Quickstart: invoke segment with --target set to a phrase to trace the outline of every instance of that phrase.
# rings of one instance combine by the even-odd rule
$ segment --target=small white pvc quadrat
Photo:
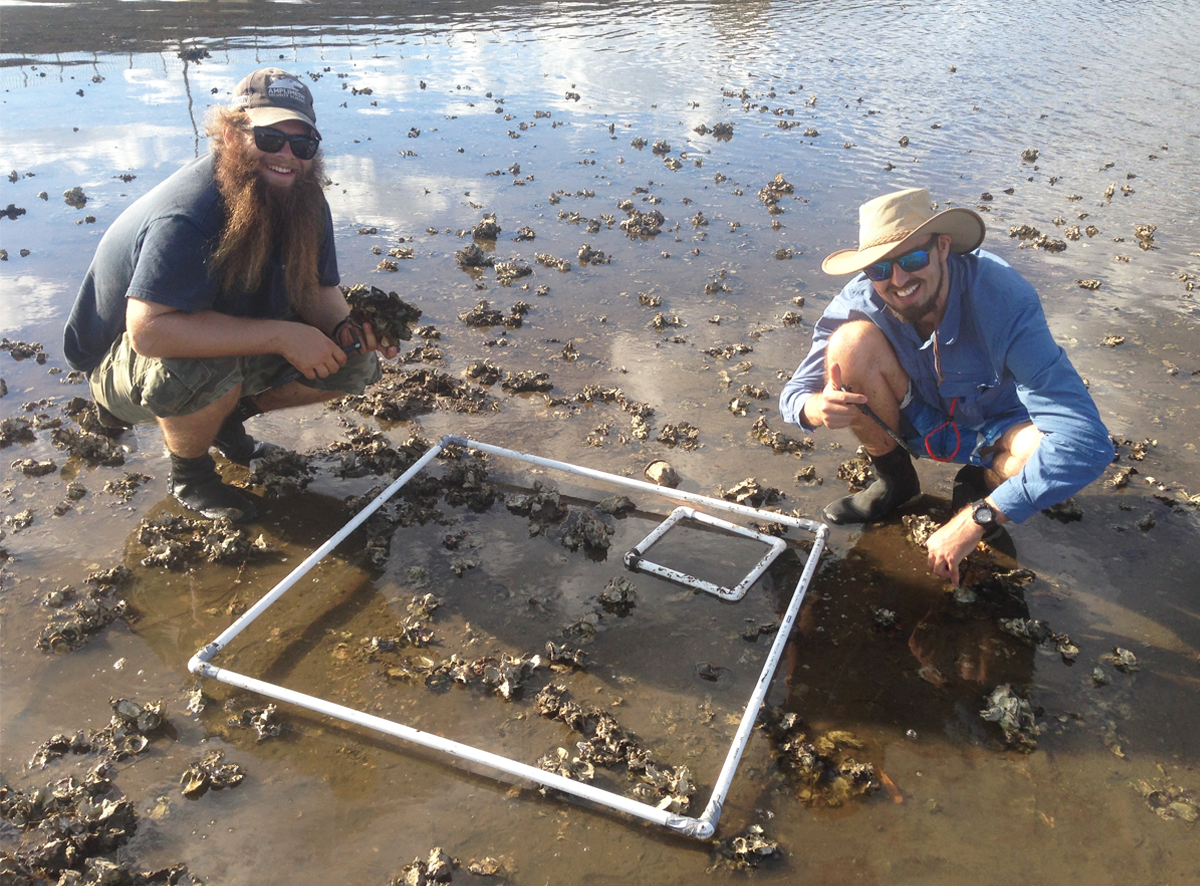
[[[708,839],[714,834],[726,796],[825,545],[828,529],[823,523],[752,508],[601,471],[510,450],[455,435],[444,436],[395,481],[214,640],[189,659],[190,672],[392,736],[637,817],[698,839]],[[578,782],[504,756],[210,664],[219,652],[444,450],[451,444],[510,459],[752,519],[782,524],[812,533],[813,541],[801,574],[704,811],[695,817],[670,812],[586,783]],[[786,545],[783,541],[703,514],[691,508],[678,509],[635,549],[644,552],[673,525],[685,518],[768,542],[772,549],[736,588],[724,588],[692,578],[693,585],[728,600],[738,600]],[[637,567],[671,578],[665,568],[641,559]]]
[[[624,556],[626,567],[651,573],[682,584],[702,590],[726,600],[735,602],[741,599],[752,585],[787,547],[786,541],[697,511],[691,507],[679,506],[641,542]],[[648,560],[644,554],[672,528],[685,519],[718,528],[766,543],[770,549],[738,584],[732,588],[719,585]]]

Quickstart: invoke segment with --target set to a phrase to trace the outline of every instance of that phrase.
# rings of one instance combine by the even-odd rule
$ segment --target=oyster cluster
[[[533,491],[529,493],[509,495],[505,501],[506,508],[512,513],[527,517],[529,521],[529,532],[531,536],[542,534],[548,527],[565,519],[569,511],[561,502],[560,492],[552,485],[538,480],[533,483]]]
[[[750,430],[750,435],[759,442],[769,447],[776,453],[788,453],[801,454],[806,451],[812,451],[815,446],[813,439],[809,437],[798,439],[770,429],[765,416],[762,416],[754,422]]]
[[[343,291],[351,309],[350,317],[357,324],[369,323],[376,338],[383,347],[395,347],[402,341],[411,340],[413,332],[411,326],[421,318],[421,310],[405,302],[396,292],[386,292],[374,286],[360,283]]]
[[[244,780],[246,773],[243,767],[238,764],[223,762],[224,752],[220,750],[214,750],[205,755],[201,760],[192,762],[181,776],[180,781],[181,792],[188,797],[194,798],[202,796],[209,790],[219,790],[236,786]]]
[[[153,566],[171,569],[180,569],[191,563],[200,561],[215,562],[240,562],[252,553],[264,551],[267,543],[262,537],[252,541],[247,531],[234,526],[230,521],[223,519],[210,521],[171,515],[159,519],[147,518],[138,525],[137,541],[147,549],[147,555],[140,561],[143,566]]]
[[[781,490],[761,483],[755,478],[751,477],[739,482],[727,490],[720,486],[717,487],[717,497],[732,502],[754,508],[761,508],[774,503],[781,499],[784,495]]]
[[[644,213],[639,210],[630,208],[628,217],[620,223],[619,228],[632,238],[654,236],[660,233],[665,222],[665,218],[662,213],[654,209]]]
[[[858,455],[842,463],[837,470],[837,478],[848,483],[851,491],[862,489],[869,485],[873,477],[873,470],[870,459],[863,455]]]
[[[113,713],[106,727],[86,733],[80,731],[71,736],[59,733],[42,743],[29,761],[29,768],[44,769],[49,762],[70,753],[79,755],[91,753],[98,754],[102,763],[120,762],[144,751],[153,735],[159,733],[166,724],[161,700],[143,705],[126,699],[113,699],[109,700]]]
[[[431,886],[438,884],[450,883],[452,879],[452,871],[460,866],[459,861],[451,857],[440,847],[433,847],[427,859],[418,858],[402,868],[400,875],[392,879],[390,886]],[[493,859],[486,858],[481,862],[473,863],[472,867],[479,865],[481,869],[478,873],[485,873],[485,869],[490,869],[486,872],[493,874],[500,870],[497,862],[494,870],[490,870]],[[471,873],[477,873],[473,868]]]
[[[1056,649],[1065,662],[1073,662],[1078,656],[1080,651],[1067,634],[1054,632],[1045,620],[1028,618],[1015,618],[1009,619],[1001,618],[998,623],[1003,630],[1030,645]]]
[[[658,763],[637,736],[623,727],[611,714],[595,706],[584,707],[571,700],[569,691],[561,684],[551,684],[543,688],[535,698],[535,705],[542,716],[559,720],[586,738],[576,744],[577,754],[561,747],[543,757],[538,763],[541,768],[574,779],[587,781],[594,777],[595,767],[614,768],[623,766],[628,774],[636,780],[631,792],[639,800],[673,812],[686,813],[696,786],[687,767],[671,767]]]
[[[872,764],[858,762],[847,754],[847,750],[861,750],[865,745],[849,732],[836,730],[808,737],[802,717],[794,713],[764,708],[761,716],[763,727],[775,748],[777,764],[795,781],[797,797],[807,805],[837,807],[852,799],[863,799],[883,787]]]
[[[1011,684],[1006,683],[996,687],[988,698],[985,708],[980,711],[980,715],[985,721],[997,723],[1003,732],[1005,746],[1026,753],[1036,750],[1036,739],[1043,731],[1036,721],[1037,714],[1028,700],[1017,695]]]
[[[456,654],[431,667],[427,674],[425,682],[431,688],[437,688],[451,682],[467,685],[478,684],[510,701],[543,664],[540,655],[527,656],[515,656],[505,653],[495,656],[485,656],[469,661]]]
[[[786,181],[782,173],[777,173],[772,181],[759,190],[758,197],[767,207],[770,214],[775,215],[782,214],[784,210],[778,205],[783,197],[794,193],[794,186]]]
[[[766,837],[764,830],[760,825],[754,824],[749,826],[743,834],[733,836],[727,840],[717,842],[717,851],[735,868],[756,868],[762,860],[779,856],[780,852],[778,843]]]
[[[606,585],[604,590],[599,596],[598,600],[605,611],[623,617],[628,616],[636,605],[638,593],[634,584],[622,575],[610,579]]]
[[[573,519],[569,519],[561,535],[561,544],[573,552],[582,546],[588,552],[603,552],[608,550],[611,544],[610,536],[615,532],[594,510],[571,509]]]
[[[4,883],[123,884],[130,886],[192,886],[199,883],[182,864],[154,870],[138,871],[125,847],[138,828],[137,816],[133,802],[122,796],[109,776],[112,767],[101,763],[81,781],[69,776],[28,792],[0,784],[0,818],[6,823],[7,847],[0,862]],[[121,850],[118,862],[107,858]]]
[[[553,385],[547,373],[530,370],[507,373],[505,378],[501,385],[502,389],[511,394],[534,392],[544,393],[553,389]]]
[[[250,477],[251,484],[262,487],[267,497],[283,497],[301,492],[308,486],[314,469],[311,457],[283,448],[268,449],[263,456],[253,462]]]
[[[249,728],[255,731],[259,742],[281,735],[282,724],[277,717],[277,705],[269,704],[261,708],[250,708],[244,709],[235,716],[228,719],[228,725],[243,728]]]
[[[85,645],[90,638],[127,612],[127,603],[116,591],[131,581],[132,573],[127,567],[118,566],[89,574],[85,580],[87,587],[84,593],[77,598],[74,589],[69,586],[58,591],[53,598],[48,598],[46,602],[57,609],[41,632],[36,645],[42,651],[59,653],[71,651]]]
[[[465,414],[480,414],[494,411],[498,408],[495,399],[478,387],[444,373],[428,367],[404,369],[389,363],[384,363],[382,378],[361,395],[349,396],[338,402],[364,415],[373,416],[387,422],[400,422],[439,409]]]
[[[56,448],[66,451],[71,456],[79,458],[90,465],[119,466],[124,464],[124,450],[106,435],[59,427],[51,431],[51,441]]]
[[[489,301],[482,298],[475,307],[460,314],[458,318],[466,325],[472,327],[484,327],[503,326],[507,328],[521,328],[523,321],[523,317],[531,310],[531,306],[523,301],[519,301],[510,308],[507,314],[492,308]]]

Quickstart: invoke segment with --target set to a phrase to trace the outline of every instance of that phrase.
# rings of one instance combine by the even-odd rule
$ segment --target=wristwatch
[[[971,504],[971,515],[974,522],[986,530],[991,530],[997,526],[995,510],[989,505],[985,499],[981,499]]]

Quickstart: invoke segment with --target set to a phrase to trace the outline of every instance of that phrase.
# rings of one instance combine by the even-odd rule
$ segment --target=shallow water
[[[269,64],[311,75],[327,162],[343,279],[398,291],[441,330],[446,372],[455,375],[476,359],[549,373],[560,397],[597,382],[655,407],[650,443],[628,439],[629,417],[614,405],[547,407],[540,395],[499,396],[500,412],[474,417],[438,411],[387,430],[393,439],[456,433],[622,474],[666,457],[692,490],[710,494],[752,475],[787,493],[783,505],[811,515],[843,488],[835,468],[853,449],[849,438],[824,432],[803,459],[773,454],[747,434],[757,414],[784,431],[772,398],[806,349],[809,327],[837,286],[818,270],[823,255],[854,242],[857,204],[888,189],[927,184],[938,199],[984,210],[990,247],[1039,287],[1054,332],[1086,379],[1114,437],[1157,440],[1126,490],[1096,484],[1077,497],[1085,519],[1064,525],[1039,515],[1012,530],[1017,562],[1038,574],[1012,613],[955,604],[896,526],[836,532],[768,701],[801,713],[815,729],[851,729],[897,790],[834,810],[802,806],[756,731],[725,806],[718,837],[760,822],[785,854],[760,866],[757,878],[890,883],[1078,879],[1094,882],[1184,882],[1198,878],[1194,825],[1157,818],[1131,784],[1162,777],[1200,797],[1200,626],[1196,510],[1168,503],[1200,490],[1200,366],[1195,299],[1183,276],[1200,274],[1197,13],[1189,2],[1023,6],[991,2],[916,7],[874,3],[428,3],[416,14],[397,4],[8,4],[0,9],[0,172],[0,201],[28,211],[0,222],[0,335],[45,344],[47,364],[0,355],[3,416],[28,414],[23,404],[82,391],[61,381],[60,329],[99,236],[126,205],[201,150],[204,114],[250,69]],[[139,566],[136,524],[168,510],[158,432],[138,428],[124,468],[90,468],[64,459],[45,433],[3,455],[57,460],[60,472],[35,480],[7,471],[0,515],[33,508],[36,522],[0,541],[16,559],[2,571],[2,774],[22,788],[77,772],[73,757],[29,773],[23,764],[51,734],[103,726],[110,696],[164,699],[175,732],[116,776],[143,818],[128,853],[145,867],[182,861],[210,883],[383,883],[436,844],[460,858],[501,857],[512,883],[696,882],[716,860],[711,847],[454,765],[439,756],[286,708],[284,737],[259,743],[214,704],[198,717],[185,712],[188,658],[350,516],[343,501],[372,485],[321,472],[305,495],[264,503],[260,528],[277,552],[238,568],[206,564],[177,574]],[[618,556],[654,525],[645,512],[620,520],[606,561],[570,552],[497,505],[485,515],[449,511],[458,524],[401,530],[381,577],[361,569],[353,540],[234,644],[229,665],[531,761],[573,737],[530,707],[457,687],[440,694],[387,678],[360,654],[360,640],[391,630],[414,592],[439,594],[434,659],[464,650],[533,652],[592,607],[608,578],[628,574],[640,591],[631,615],[601,619],[586,673],[559,675],[579,698],[605,703],[667,763],[687,763],[706,797],[770,638],[741,639],[747,620],[767,622],[781,614],[803,553],[797,545],[738,605],[728,605],[622,569]],[[37,652],[44,592],[122,561],[136,569],[128,600],[139,615],[66,656]],[[1030,756],[1004,750],[977,712],[999,682],[1025,686],[1046,730]],[[484,210],[503,226],[495,253],[534,264],[529,290],[462,272],[453,257]],[[189,801],[177,792],[180,772],[212,746],[250,770],[244,785]],[[333,412],[256,418],[252,429],[301,451],[342,437]],[[723,581],[758,551],[692,534],[661,551]],[[1028,613],[1069,634],[1083,651],[1075,666],[1015,642],[995,620]],[[521,330],[469,330],[455,318],[479,299],[534,305]],[[667,216],[662,234],[635,241],[601,219],[626,199]],[[1025,223],[1061,240],[1066,225],[1097,226],[1058,254],[1020,248],[1007,229]],[[1113,645],[1133,649],[1142,669],[1097,688],[1088,674]],[[560,273],[532,263],[535,251],[571,259],[586,242],[613,261]],[[696,424],[703,447],[688,453],[653,442],[664,422]],[[442,536],[466,528],[476,566],[455,577]],[[756,195],[779,172],[796,190],[773,218]],[[128,470],[154,477],[125,505],[102,488]],[[740,418],[726,408],[744,383],[772,392]],[[61,518],[50,511],[76,476],[91,493]],[[921,464],[926,492],[948,495],[950,472]],[[408,237],[415,254],[390,274],[375,266]],[[728,361],[701,352],[739,341],[754,352]],[[1138,249],[1133,225],[1156,224],[1154,250]],[[687,324],[659,335],[648,324],[659,310]],[[877,607],[897,612],[896,633],[873,629]],[[716,684],[696,678],[701,661],[727,669]],[[76,185],[90,198],[80,211],[59,196]],[[733,122],[729,141],[694,130]],[[180,46],[207,48],[209,57],[185,63]],[[613,428],[595,447],[584,440],[602,422]],[[526,488],[536,476],[514,470],[505,481]],[[743,877],[718,866],[706,876],[720,882]],[[812,463],[822,485],[793,479]],[[532,244],[511,239],[524,224],[537,232]],[[582,355],[569,364],[558,356],[569,340]],[[677,171],[651,150],[664,139]],[[657,309],[638,305],[641,292],[663,297]]]

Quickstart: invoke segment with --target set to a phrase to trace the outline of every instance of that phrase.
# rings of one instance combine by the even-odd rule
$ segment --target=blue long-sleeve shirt
[[[786,421],[812,429],[802,418],[805,401],[825,387],[825,353],[829,337],[843,322],[869,319],[886,335],[911,382],[914,395],[948,415],[954,400],[954,419],[963,426],[979,426],[985,420],[1007,415],[1029,420],[1045,435],[1024,468],[990,494],[996,506],[1016,524],[1039,510],[1061,501],[1093,482],[1113,459],[1114,449],[1094,403],[1063,349],[1052,339],[1036,290],[1003,260],[980,249],[970,254],[948,256],[949,292],[945,314],[937,330],[943,380],[939,386],[931,340],[922,340],[912,324],[901,321],[891,313],[864,274],[857,274],[830,304],[814,328],[812,348],[781,393],[779,410]]]

